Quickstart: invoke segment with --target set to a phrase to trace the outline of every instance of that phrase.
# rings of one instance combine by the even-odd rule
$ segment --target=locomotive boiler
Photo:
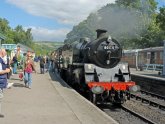
[[[134,82],[131,81],[129,68],[127,63],[120,63],[120,60],[122,56],[122,49],[118,41],[106,34],[106,30],[97,29],[97,36],[96,40],[92,41],[91,42],[89,38],[81,38],[79,42],[77,41],[71,44],[66,44],[58,49],[56,51],[56,64],[60,74],[62,78],[80,92],[82,92],[89,95],[90,100],[94,103],[101,102],[102,102],[123,103],[128,97],[127,93],[134,90],[134,92],[137,88]]]

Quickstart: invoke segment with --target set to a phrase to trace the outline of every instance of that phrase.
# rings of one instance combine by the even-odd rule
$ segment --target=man
[[[41,56],[40,63],[40,70],[41,74],[44,74],[45,60],[43,57],[42,58]]]
[[[7,60],[4,59],[6,55],[6,53],[5,49],[0,49],[0,118],[3,118],[4,116],[1,112],[1,106],[3,95],[3,89],[7,87],[7,73],[11,72],[10,71],[9,67],[8,69],[5,61]]]

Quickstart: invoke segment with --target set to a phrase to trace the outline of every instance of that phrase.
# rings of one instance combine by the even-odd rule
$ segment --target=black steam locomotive
[[[66,44],[55,51],[55,60],[57,68],[62,78],[68,83],[74,87],[79,91],[89,95],[90,99],[93,103],[102,102],[122,103],[129,97],[127,94],[131,89],[135,90],[136,89],[135,82],[132,82],[130,78],[130,73],[129,68],[127,63],[120,63],[120,60],[122,56],[122,49],[119,43],[114,39],[110,36],[106,34],[106,30],[97,29],[97,39],[91,42],[89,38],[81,38],[79,42],[75,42],[71,44]]]

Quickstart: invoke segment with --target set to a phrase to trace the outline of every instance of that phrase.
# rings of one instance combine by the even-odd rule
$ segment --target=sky
[[[95,12],[101,7],[107,4],[108,3],[113,3],[116,1],[114,0],[0,0],[0,18],[5,18],[9,21],[9,25],[13,28],[14,28],[18,25],[22,25],[24,29],[31,28],[32,30],[33,37],[35,41],[62,41],[66,38],[66,34],[70,31],[71,31],[74,25],[76,25],[83,20],[87,18],[87,17],[91,12]],[[158,5],[159,7],[164,5],[165,7],[165,0],[155,0],[159,3]]]

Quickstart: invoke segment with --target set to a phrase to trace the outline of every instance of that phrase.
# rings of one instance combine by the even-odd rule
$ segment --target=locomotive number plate
[[[115,49],[115,45],[111,45],[109,46],[104,46],[103,48],[104,50],[111,49]]]

